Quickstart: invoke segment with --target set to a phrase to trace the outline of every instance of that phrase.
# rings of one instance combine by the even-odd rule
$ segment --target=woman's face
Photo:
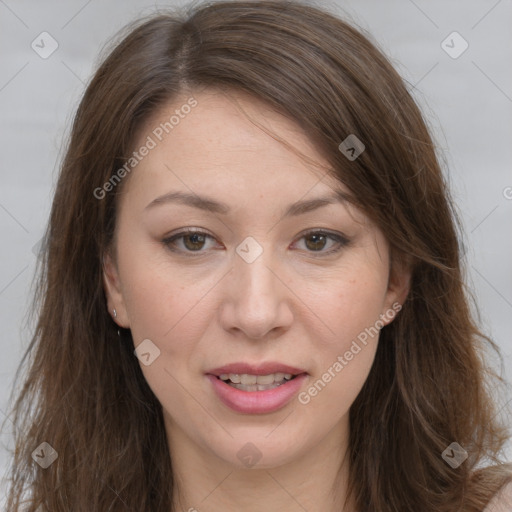
[[[361,213],[340,198],[349,191],[319,168],[306,165],[302,159],[248,120],[244,112],[319,163],[327,165],[298,126],[245,94],[207,91],[193,93],[196,103],[184,96],[159,112],[142,129],[137,143],[139,161],[128,176],[120,199],[116,231],[116,259],[106,258],[105,281],[110,311],[116,308],[118,324],[131,329],[143,374],[162,406],[171,449],[184,446],[236,466],[271,467],[293,461],[320,446],[337,446],[348,436],[348,413],[371,368],[378,341],[377,328],[392,321],[406,292],[406,278],[389,280],[389,248],[381,232]]]

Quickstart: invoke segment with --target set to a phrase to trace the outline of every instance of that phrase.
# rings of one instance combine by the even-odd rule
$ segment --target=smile
[[[244,414],[268,414],[279,410],[291,403],[293,399],[300,391],[308,377],[308,373],[302,373],[298,375],[292,375],[289,380],[283,378],[281,381],[268,384],[252,384],[232,383],[231,379],[223,380],[218,376],[209,374],[205,377],[210,381],[214,394],[219,401],[233,411]],[[229,377],[230,375],[223,374],[222,376]],[[254,380],[254,375],[246,374],[253,378]],[[270,378],[270,374],[263,376]],[[236,380],[237,374],[234,374]]]

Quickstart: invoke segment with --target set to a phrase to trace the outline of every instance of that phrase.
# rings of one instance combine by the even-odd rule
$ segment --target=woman
[[[80,104],[59,178],[48,229],[39,292],[41,307],[36,333],[28,352],[28,376],[14,406],[17,435],[8,510],[17,512],[28,493],[28,510],[69,511],[294,510],[351,511],[470,511],[509,510],[512,467],[497,458],[508,436],[487,383],[502,380],[484,365],[484,348],[498,348],[480,333],[472,317],[462,278],[456,220],[431,138],[415,103],[390,63],[361,33],[328,13],[298,2],[211,2],[197,7],[184,19],[162,13],[131,28],[98,69]]]

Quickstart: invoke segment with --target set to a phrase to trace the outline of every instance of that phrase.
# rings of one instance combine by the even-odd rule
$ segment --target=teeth
[[[236,374],[222,374],[218,377],[224,381],[231,381],[230,384],[232,384],[239,389],[245,389],[245,387],[255,388],[246,390],[250,390],[259,391],[272,388],[270,387],[274,384],[278,385],[282,384],[286,381],[291,380],[293,374],[288,374],[277,372],[277,373],[266,375]],[[241,388],[237,385],[243,386]],[[262,387],[262,389],[258,388]]]
[[[237,384],[233,384],[229,383],[229,385],[243,391],[253,392],[254,391],[263,391],[271,389],[273,389],[280,386],[283,383],[274,383],[266,385],[260,384],[251,385]]]
[[[255,378],[255,380],[254,384],[265,385],[271,384],[274,383],[274,379],[275,375],[274,374],[270,374],[270,375],[261,376],[257,376],[257,378]]]

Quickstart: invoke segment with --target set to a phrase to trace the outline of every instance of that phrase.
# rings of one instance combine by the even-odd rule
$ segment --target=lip
[[[262,414],[271,413],[280,409],[287,405],[299,391],[308,375],[304,370],[279,363],[271,362],[257,365],[246,363],[233,363],[210,371],[206,375],[220,401],[234,411],[245,414]],[[234,388],[220,379],[220,375],[229,373],[238,374],[265,375],[279,372],[292,374],[296,377],[275,388],[263,391],[245,391]]]
[[[235,374],[268,375],[274,373],[282,373],[296,375],[307,373],[304,369],[300,369],[276,362],[269,362],[258,364],[253,364],[240,362],[226,365],[206,372],[209,375],[219,376],[223,374]]]

